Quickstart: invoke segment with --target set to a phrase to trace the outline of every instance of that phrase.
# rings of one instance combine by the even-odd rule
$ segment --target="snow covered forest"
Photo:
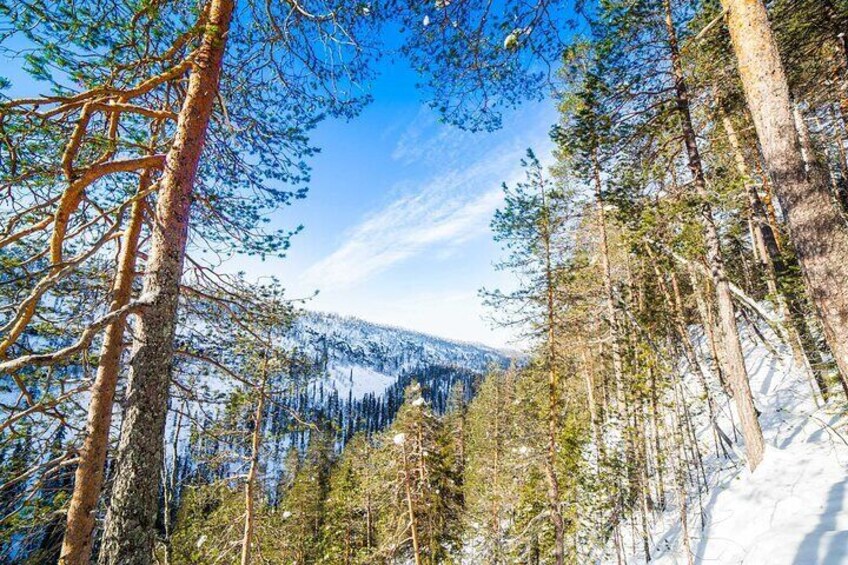
[[[391,564],[848,564],[848,0],[0,0],[0,505],[0,562],[20,565]],[[313,310],[306,298],[285,291],[291,281],[232,266],[247,259],[278,266],[299,240],[298,206],[311,185],[325,122],[356,131],[369,105],[380,103],[376,85],[389,60],[407,65],[423,102],[456,140],[482,139],[522,123],[503,118],[523,107],[555,109],[548,136],[554,151],[528,148],[486,216],[498,256],[491,278],[476,282],[489,322],[516,337],[509,350]],[[425,250],[429,231],[411,243],[387,237],[388,262]],[[446,227],[433,218],[436,229],[463,244],[462,217]],[[354,170],[344,191],[366,194]],[[404,292],[429,282],[416,273],[406,278]],[[381,136],[362,127],[363,146]]]

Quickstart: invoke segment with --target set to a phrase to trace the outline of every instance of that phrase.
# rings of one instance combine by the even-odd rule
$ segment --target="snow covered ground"
[[[697,503],[690,503],[690,542],[695,564],[834,565],[848,563],[848,435],[841,394],[837,403],[817,408],[810,387],[798,369],[792,367],[787,352],[774,356],[746,330],[744,343],[751,382],[757,405],[762,412],[761,421],[767,445],[764,461],[752,474],[744,465],[722,462],[712,454],[705,463],[710,471],[710,491],[703,496],[704,520],[702,529]],[[654,562],[667,565],[689,563],[681,542],[676,509],[670,507],[658,522],[654,537]],[[730,423],[725,419],[722,427],[729,429]],[[642,556],[632,562],[645,562]]]

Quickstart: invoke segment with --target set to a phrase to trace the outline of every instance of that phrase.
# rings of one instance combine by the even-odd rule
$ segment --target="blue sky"
[[[550,155],[549,129],[556,117],[552,101],[530,103],[508,115],[500,132],[471,134],[439,122],[437,113],[428,108],[415,88],[415,75],[400,63],[389,64],[373,87],[374,102],[352,122],[332,121],[321,124],[313,139],[322,151],[314,160],[309,197],[274,218],[282,226],[304,225],[304,231],[295,237],[286,260],[237,259],[236,264],[252,276],[276,275],[294,298],[319,291],[318,296],[307,304],[308,308],[354,316],[452,338],[500,346],[510,345],[511,333],[491,327],[476,291],[481,288],[510,287],[509,276],[492,268],[500,252],[492,240],[488,222],[501,202],[501,183],[520,179],[520,160],[529,146],[541,156]]]

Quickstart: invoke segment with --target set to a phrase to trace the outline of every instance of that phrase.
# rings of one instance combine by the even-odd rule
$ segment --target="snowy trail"
[[[691,546],[695,562],[701,564],[835,565],[848,563],[848,439],[845,433],[845,420],[834,405],[816,409],[809,385],[790,363],[773,356],[759,343],[755,344],[746,332],[744,343],[751,382],[757,404],[762,412],[761,421],[767,445],[765,459],[753,474],[745,468],[723,467],[714,455],[707,462],[712,469],[711,490],[704,498],[704,529],[697,516],[690,519]],[[688,564],[679,539],[679,526],[656,532],[655,564]],[[676,509],[668,509],[661,523],[675,524]],[[726,419],[722,426],[729,430],[729,423]]]

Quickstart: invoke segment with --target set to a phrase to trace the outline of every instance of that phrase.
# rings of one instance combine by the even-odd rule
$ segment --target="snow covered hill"
[[[362,399],[368,393],[380,395],[404,373],[431,366],[454,367],[482,374],[492,366],[502,366],[508,363],[508,353],[485,346],[448,340],[405,329],[375,324],[355,318],[315,312],[304,312],[297,320],[290,334],[290,343],[312,357],[326,374],[330,388],[337,390],[342,398]]]
[[[263,443],[265,470],[263,478],[272,490],[282,473],[285,456],[293,447],[304,453],[309,443],[311,428],[302,423],[318,424],[333,432],[336,448],[340,449],[358,432],[375,433],[389,426],[402,403],[405,387],[415,380],[422,385],[424,395],[437,412],[445,410],[452,387],[462,382],[467,398],[473,393],[473,386],[490,367],[505,367],[510,361],[508,354],[486,346],[452,341],[408,330],[374,324],[355,318],[304,311],[286,337],[287,346],[309,361],[307,375],[283,374],[272,376],[269,384],[272,398],[263,425],[266,439]],[[208,471],[201,462],[223,452],[234,452],[240,449],[212,437],[193,434],[189,426],[181,425],[180,412],[170,414],[166,435],[167,455],[169,462],[177,456],[178,484]],[[202,428],[213,425],[231,397],[243,386],[236,380],[206,375],[195,383],[197,389],[205,391],[197,396],[209,399],[206,403],[192,403],[189,411]],[[235,473],[242,463],[234,463],[234,468],[223,467],[224,471]]]
[[[773,355],[746,330],[744,345],[755,400],[762,414],[760,419],[768,448],[762,463],[752,474],[737,456],[734,461],[719,459],[713,451],[704,461],[710,488],[702,497],[703,521],[698,503],[690,503],[691,514],[689,520],[691,561],[682,543],[679,510],[672,506],[660,517],[653,535],[653,562],[664,564],[705,564],[832,565],[848,563],[848,441],[844,408],[841,398],[834,404],[817,407],[809,384],[792,364],[790,354],[784,349]],[[726,405],[719,419],[724,429],[732,429]],[[710,432],[705,421],[701,431],[705,446]],[[644,555],[634,555],[629,562],[644,563]]]

